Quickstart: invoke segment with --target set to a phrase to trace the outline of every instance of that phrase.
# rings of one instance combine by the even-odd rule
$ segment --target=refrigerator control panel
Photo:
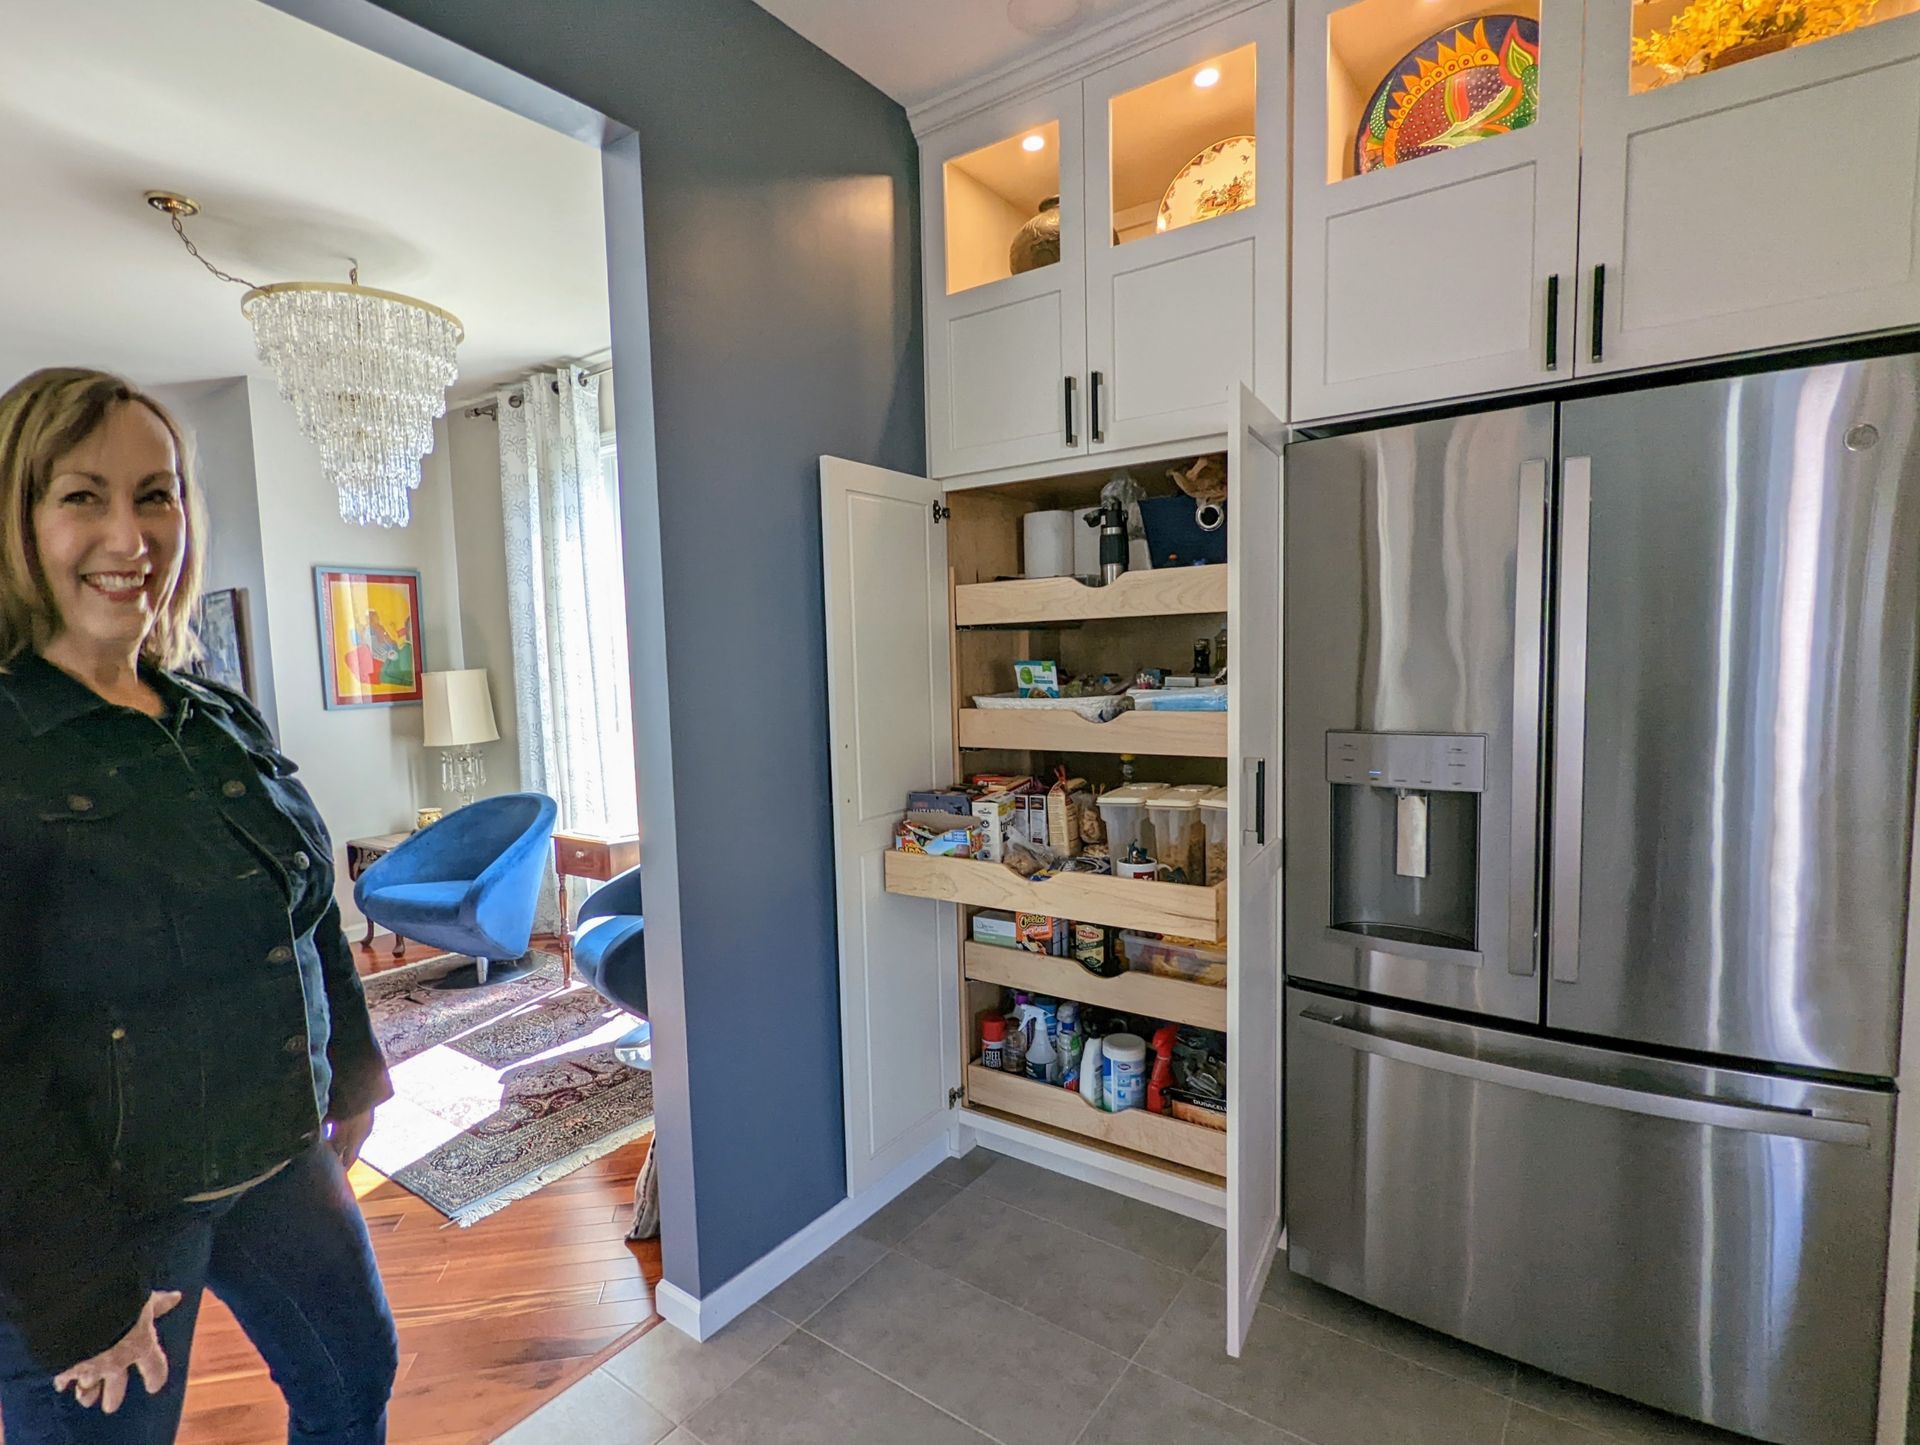
[[[1408,733],[1332,732],[1327,734],[1327,779],[1330,783],[1447,792],[1483,793],[1485,789],[1485,737],[1480,735],[1447,735]]]

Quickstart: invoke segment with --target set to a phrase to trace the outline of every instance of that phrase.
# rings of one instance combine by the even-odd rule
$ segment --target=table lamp
[[[456,795],[462,808],[470,804],[485,781],[484,765],[476,745],[497,740],[499,735],[491,702],[485,668],[423,673],[424,740],[427,747],[442,749],[442,783],[445,790]]]

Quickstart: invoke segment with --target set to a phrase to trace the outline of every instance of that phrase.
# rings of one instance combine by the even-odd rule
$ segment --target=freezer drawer
[[[1287,1008],[1285,1161],[1291,1265],[1298,1273],[1444,1332],[1580,1381],[1782,1445],[1858,1445],[1873,1438],[1891,1171],[1892,1094],[1660,1061],[1458,1024],[1290,989]]]

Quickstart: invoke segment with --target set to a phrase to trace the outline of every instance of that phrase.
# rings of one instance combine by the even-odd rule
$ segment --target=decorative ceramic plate
[[[1183,166],[1163,195],[1156,221],[1156,232],[1164,232],[1251,206],[1255,199],[1255,136],[1243,135],[1221,140],[1199,153]]]
[[[1526,127],[1537,118],[1540,46],[1537,21],[1517,15],[1493,15],[1447,27],[1415,49],[1387,73],[1372,97],[1356,138],[1355,171],[1362,173],[1449,150]]]

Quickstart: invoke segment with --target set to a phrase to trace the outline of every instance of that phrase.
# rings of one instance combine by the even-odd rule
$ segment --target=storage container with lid
[[[1214,787],[1198,801],[1206,840],[1205,883],[1210,886],[1225,881],[1228,866],[1229,818],[1228,790],[1224,787]]]
[[[1146,810],[1153,839],[1150,850],[1156,862],[1176,871],[1170,881],[1197,884],[1203,878],[1205,859],[1204,833],[1201,827],[1198,804],[1192,796],[1181,796],[1179,789],[1167,789],[1148,801]]]
[[[1163,783],[1140,782],[1123,786],[1100,796],[1097,803],[1106,832],[1109,857],[1117,863],[1125,859],[1131,846],[1138,840],[1153,855],[1151,832],[1145,827],[1147,803],[1167,790]]]

